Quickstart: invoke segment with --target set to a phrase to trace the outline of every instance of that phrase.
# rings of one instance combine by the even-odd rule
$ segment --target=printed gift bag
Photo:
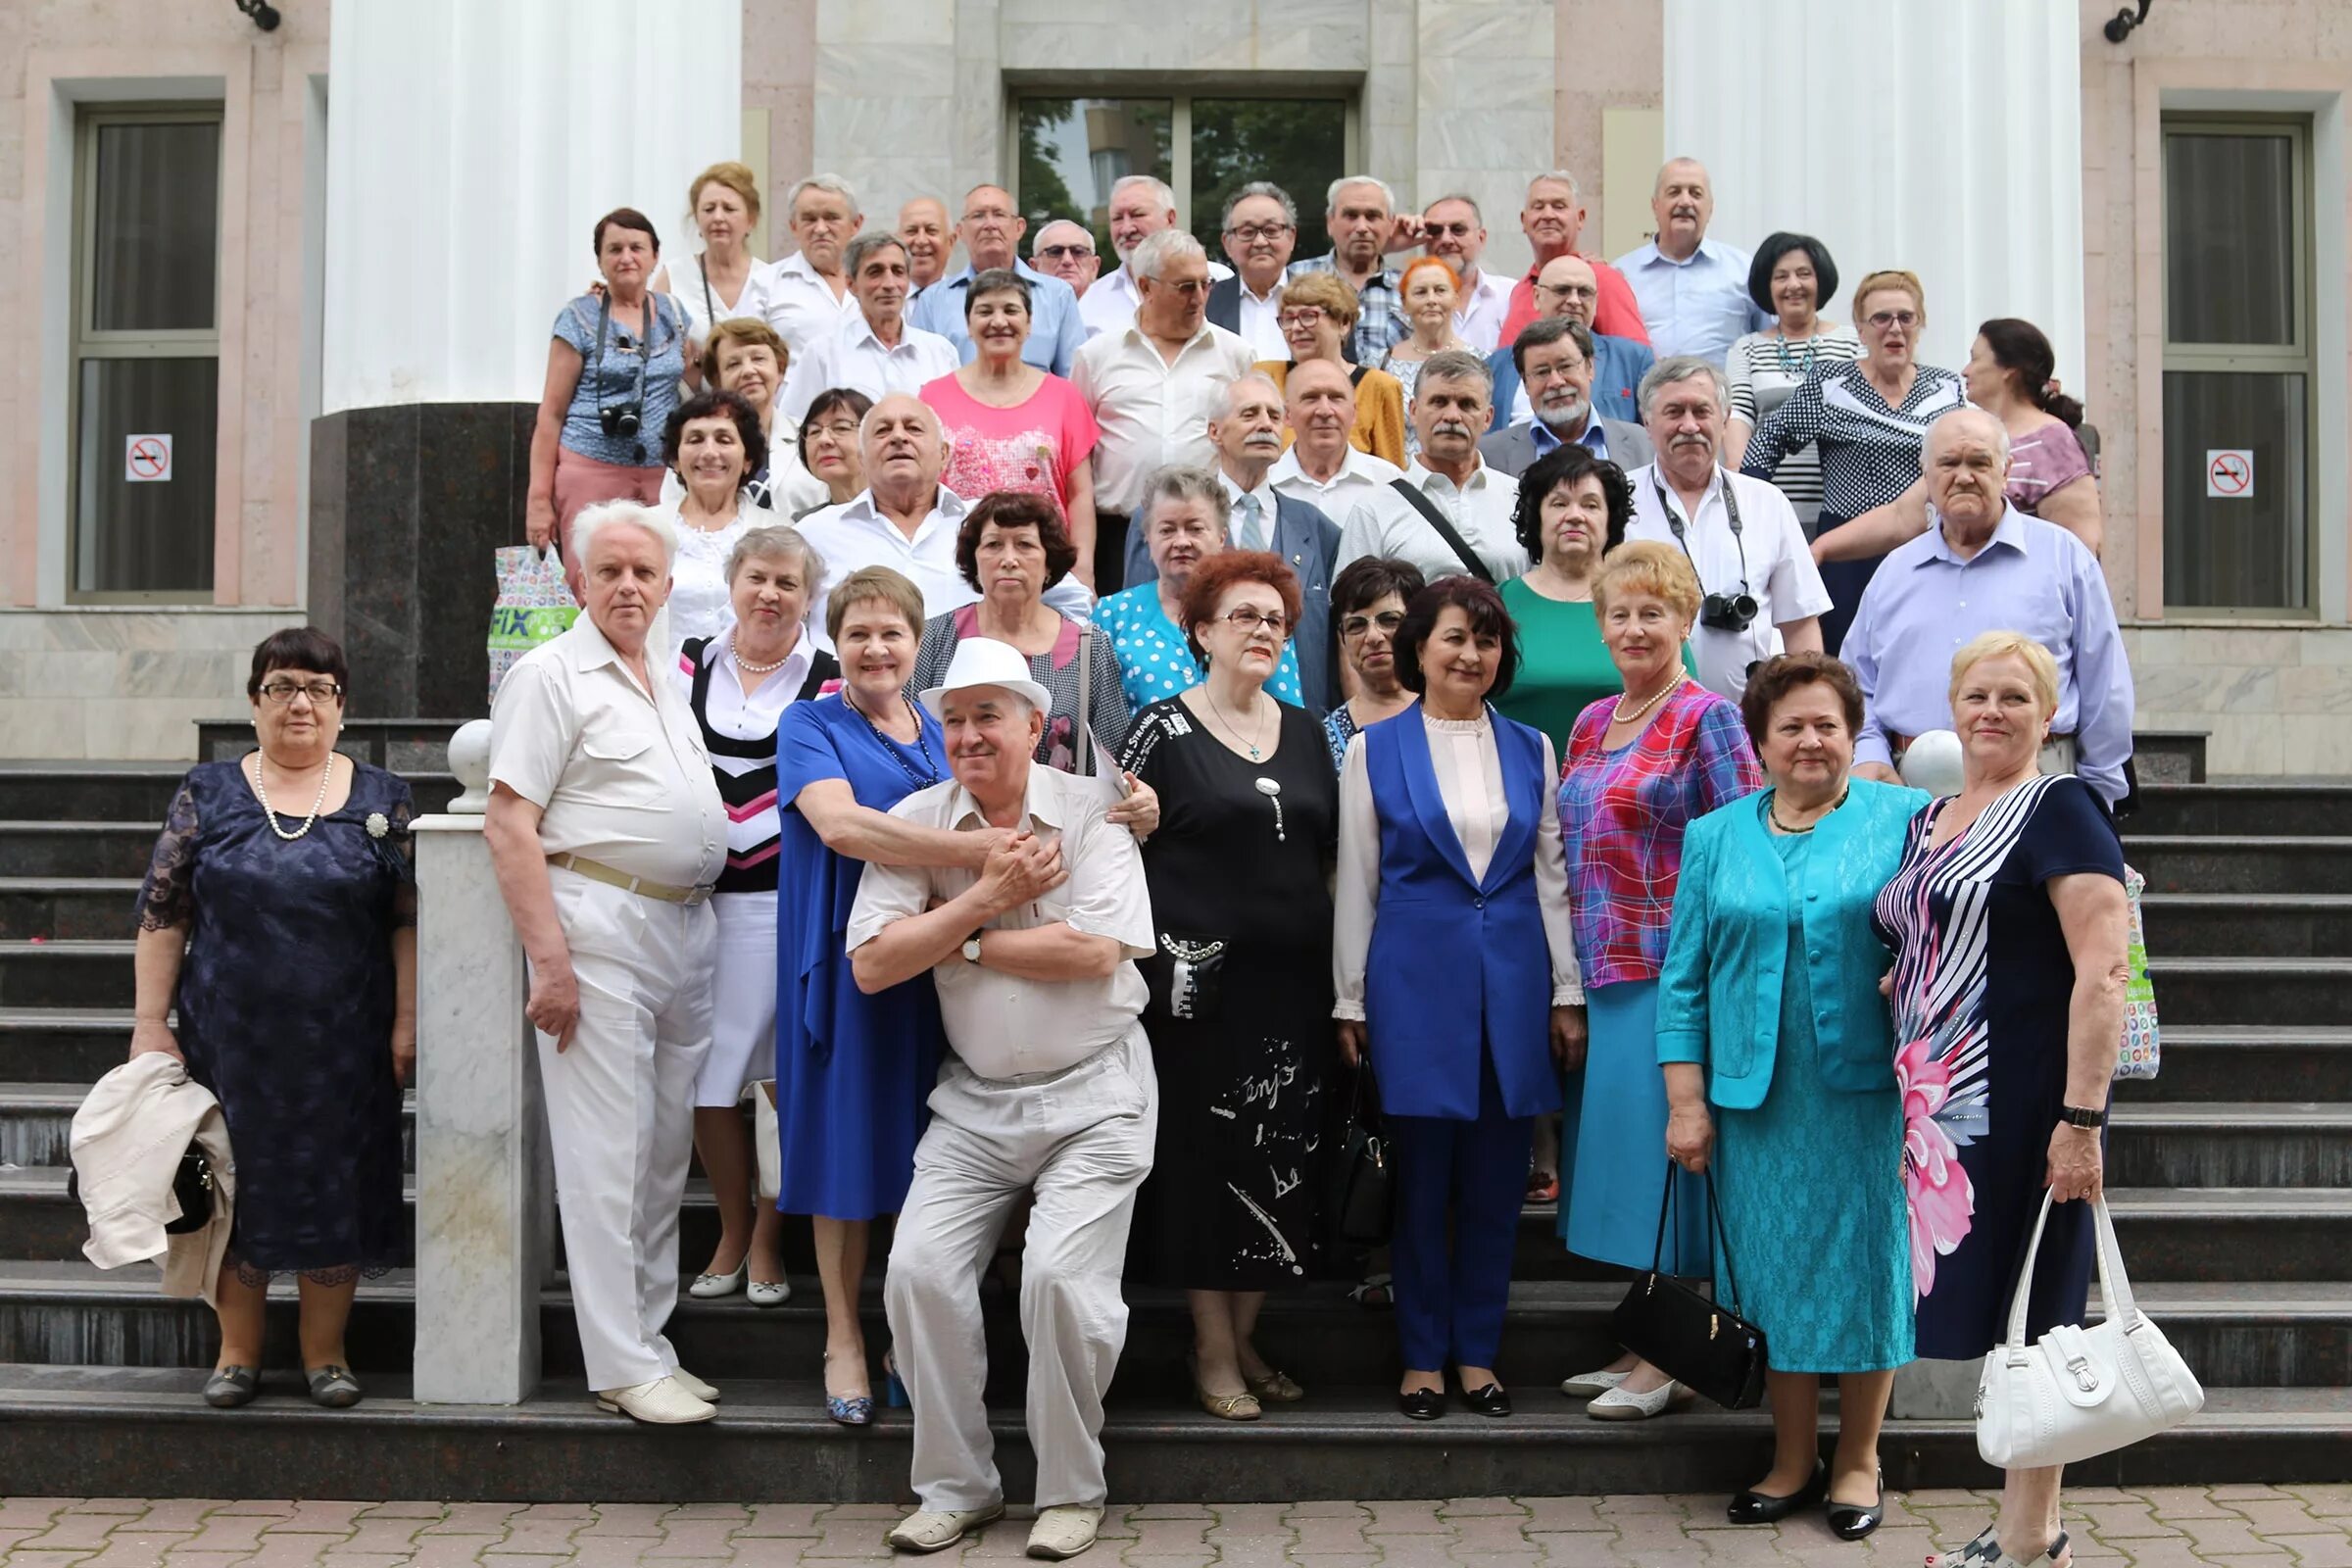
[[[2157,1013],[2148,967],[2141,904],[2145,878],[2136,869],[2127,866],[2125,882],[2129,910],[2128,958],[2130,968],[2124,1017],[2124,1031],[2114,1077],[2118,1079],[2155,1079],[2160,1067],[2160,1042]]]
[[[497,548],[495,555],[498,587],[488,634],[488,692],[492,703],[504,675],[522,655],[570,628],[580,612],[567,587],[563,563],[552,548],[542,550],[523,545]]]

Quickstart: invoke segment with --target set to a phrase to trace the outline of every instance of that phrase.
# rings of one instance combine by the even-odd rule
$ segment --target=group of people
[[[1709,1280],[1769,1337],[1776,1456],[1729,1516],[1762,1522],[1817,1505],[1852,1540],[1882,1518],[1876,1443],[1894,1369],[1916,1356],[1977,1356],[2004,1336],[2018,1244],[2046,1183],[2063,1201],[2094,1195],[2123,996],[2126,909],[2113,809],[2130,796],[2131,679],[2098,563],[2096,486],[2031,326],[1987,321],[1964,377],[1911,363],[1925,299],[1910,273],[1866,277],[1848,329],[1824,318],[1838,275],[1817,240],[1777,234],[1753,258],[1709,238],[1705,171],[1678,159],[1659,174],[1656,240],[1613,267],[1577,254],[1582,205],[1564,173],[1532,181],[1522,220],[1538,259],[1516,285],[1479,272],[1479,210],[1458,196],[1403,216],[1377,179],[1333,185],[1330,256],[1293,263],[1297,208],[1265,183],[1235,193],[1215,270],[1153,180],[1115,189],[1109,275],[1077,222],[1045,224],[1029,268],[1012,200],[991,185],[869,234],[846,184],[814,175],[787,199],[798,254],[770,268],[747,255],[758,182],[721,164],[691,192],[703,252],[664,270],[641,214],[599,222],[600,285],[558,318],[528,527],[561,548],[585,608],[576,625],[516,662],[495,699],[486,839],[525,956],[581,1352],[601,1405],[657,1425],[710,1419],[717,1397],[662,1334],[679,1293],[678,1209],[694,1151],[710,1177],[722,1233],[689,1292],[783,1301],[782,1216],[809,1216],[826,1314],[825,1408],[848,1427],[874,1419],[874,1361],[858,1311],[874,1221],[890,1220],[883,1372],[913,1404],[916,1511],[890,1533],[901,1550],[938,1550],[1004,1512],[985,1412],[981,1279],[1017,1280],[1042,1557],[1085,1550],[1105,1500],[1100,1429],[1134,1282],[1186,1293],[1200,1408],[1242,1422],[1310,1396],[1255,1333],[1265,1293],[1331,1279],[1396,1313],[1402,1416],[1512,1412],[1496,1366],[1522,1208],[1554,1195],[1564,1246],[1597,1262]],[[222,1098],[233,1137],[298,1148],[282,1169],[244,1157],[214,1402],[249,1399],[267,1274],[303,1275],[305,1365],[338,1373],[351,1272],[389,1260],[400,1205],[397,1104],[415,1015],[406,790],[331,751],[347,683],[341,651],[304,630],[255,652],[256,754],[189,774],[143,896],[138,1050],[176,1050]],[[1341,1117],[1377,1100],[1397,1177],[1387,1273],[1338,1242],[1318,1204]],[[2064,1562],[2055,1470],[2011,1474],[1997,1521],[1947,1562]],[[1644,1420],[1688,1401],[1671,1373],[1628,1353],[1562,1383],[1595,1419]],[[2031,1332],[2082,1314],[2092,1233],[2080,1203],[2057,1211],[2033,1293]],[[339,948],[318,1011],[253,1027],[293,945]],[[1932,730],[1958,732],[1966,782],[1943,800],[1900,784],[1905,750]],[[1847,602],[1824,577],[1849,538],[1887,554]],[[311,1093],[351,1093],[340,1140],[291,1132]],[[775,1121],[772,1184],[760,1181],[741,1103]],[[1818,1381],[1842,1380],[1834,1458],[1820,1461]]]

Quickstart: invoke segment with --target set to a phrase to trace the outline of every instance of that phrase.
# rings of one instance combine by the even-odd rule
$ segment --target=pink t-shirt
[[[953,373],[925,384],[918,395],[939,416],[952,449],[940,482],[957,495],[973,501],[996,490],[1046,496],[1066,514],[1070,473],[1092,454],[1100,432],[1091,411],[1068,380],[1048,373],[1036,392],[1015,408],[996,408],[970,397]]]

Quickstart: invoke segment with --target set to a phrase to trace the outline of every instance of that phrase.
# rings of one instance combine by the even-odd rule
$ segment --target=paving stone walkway
[[[461,1564],[504,1568],[683,1568],[698,1563],[839,1568],[846,1560],[889,1558],[881,1535],[902,1510],[884,1505],[559,1504],[0,1498],[0,1545],[11,1568],[389,1568]],[[1086,1564],[1107,1568],[1548,1568],[1557,1565],[1917,1565],[1935,1545],[1958,1546],[1990,1518],[1991,1494],[1944,1491],[1892,1495],[1886,1527],[1859,1546],[1835,1541],[1815,1514],[1772,1530],[1729,1528],[1717,1495],[1642,1495],[1272,1504],[1138,1504],[1115,1511]],[[2077,1562],[2083,1568],[2352,1568],[2352,1484],[2072,1491],[2067,1498]],[[1021,1561],[1027,1524],[1014,1517],[928,1561]]]

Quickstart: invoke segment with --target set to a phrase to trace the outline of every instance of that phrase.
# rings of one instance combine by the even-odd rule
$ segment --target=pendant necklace
[[[325,764],[318,793],[310,812],[299,829],[288,833],[278,823],[278,814],[270,805],[263,779],[262,756],[257,752],[254,759],[253,781],[255,792],[272,831],[282,841],[291,842],[301,839],[310,832],[320,814],[333,773],[333,757],[331,753]]]
[[[1246,747],[1252,761],[1263,760],[1263,748],[1242,733],[1238,727],[1224,711],[1217,700],[1212,689],[1204,681],[1203,686],[1210,705],[1220,721],[1232,736]]]

